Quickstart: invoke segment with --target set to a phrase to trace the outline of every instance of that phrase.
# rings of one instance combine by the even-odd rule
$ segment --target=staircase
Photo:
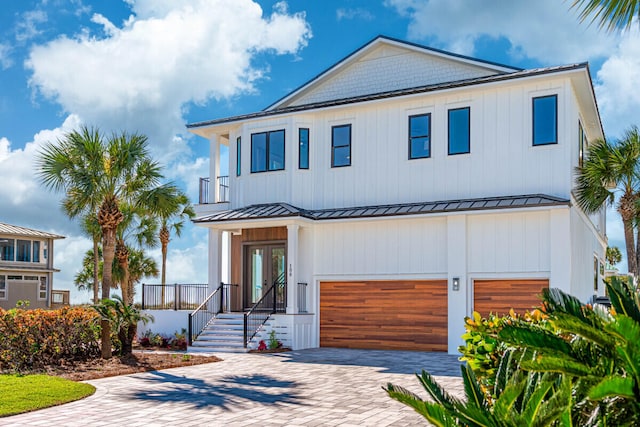
[[[247,350],[244,346],[244,313],[220,313],[209,323],[188,349],[189,352],[204,352],[208,353],[221,352],[246,352]]]

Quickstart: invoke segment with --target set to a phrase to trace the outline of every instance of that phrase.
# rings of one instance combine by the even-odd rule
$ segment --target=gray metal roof
[[[46,232],[28,228],[9,224],[0,222],[0,234],[4,235],[8,235],[20,237],[36,237],[43,238],[61,239],[65,238],[62,236]]]
[[[588,63],[575,64],[523,70],[513,72],[463,80],[436,84],[373,94],[314,103],[280,108],[224,118],[217,119],[193,123],[185,125],[188,129],[241,121],[245,120],[295,112],[343,105],[388,98],[462,87],[470,86],[553,73],[571,71],[579,69],[588,69]]]
[[[198,223],[211,223],[260,219],[299,217],[318,221],[325,220],[362,218],[385,217],[411,215],[423,215],[439,213],[486,210],[526,208],[550,206],[570,205],[570,200],[542,194],[535,194],[531,195],[510,196],[413,203],[312,210],[301,209],[286,203],[259,204],[212,214],[194,219]]]

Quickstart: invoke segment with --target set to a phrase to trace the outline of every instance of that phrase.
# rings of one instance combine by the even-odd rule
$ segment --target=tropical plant
[[[166,208],[158,213],[161,221],[160,228],[159,239],[161,244],[162,256],[161,283],[164,287],[166,283],[166,262],[168,247],[172,232],[178,237],[180,237],[185,221],[194,217],[195,212],[187,196],[176,188],[175,191],[169,193],[171,197],[166,204]]]
[[[62,202],[63,208],[69,217],[74,218],[95,212],[98,223],[101,229],[104,267],[102,282],[102,298],[108,299],[113,280],[112,270],[115,254],[117,228],[124,218],[120,208],[123,202],[136,206],[154,188],[158,186],[161,176],[159,164],[151,160],[147,148],[147,139],[144,135],[122,133],[113,135],[106,143],[98,130],[83,127],[78,131],[72,131],[56,143],[47,143],[38,157],[39,176],[45,186],[56,191],[65,191],[65,196]],[[109,322],[102,320],[102,354],[105,359],[111,356],[110,329]]]
[[[76,273],[74,277],[74,284],[78,290],[90,290],[95,291],[94,286],[96,273],[94,260],[96,259],[94,249],[89,249],[83,257],[81,270]],[[98,250],[97,254],[98,264],[97,276],[98,280],[98,288],[101,284],[103,263],[102,260],[102,250],[100,245],[98,245]]]
[[[611,311],[600,305],[584,305],[575,298],[557,289],[545,290],[543,294],[543,310],[548,317],[547,322],[533,323],[518,319],[505,321],[497,335],[498,341],[507,347],[495,376],[494,386],[490,391],[483,387],[471,364],[462,367],[466,399],[462,401],[446,394],[429,374],[424,372],[418,378],[436,403],[426,402],[416,395],[402,388],[389,384],[386,389],[390,396],[412,407],[433,423],[440,426],[460,425],[477,426],[564,425],[599,426],[640,425],[640,294],[630,281],[615,277],[605,282],[612,305]]]
[[[640,0],[573,0],[571,8],[577,8],[580,13],[579,18],[581,22],[586,20],[591,17],[591,22],[598,22],[598,26],[602,28],[606,27],[607,31],[612,31],[616,29],[628,29],[632,24],[634,19],[640,19]]]
[[[620,195],[616,208],[621,217],[623,224],[628,266],[628,271],[637,277],[639,272],[634,227],[638,213],[637,204],[639,199],[638,192],[640,181],[640,133],[637,127],[633,126],[625,132],[624,138],[615,145],[603,140],[594,141],[590,146],[587,158],[582,166],[576,168],[577,175],[575,193],[577,203],[586,213],[594,213],[600,210],[606,203],[613,205],[616,199],[616,193]]]
[[[609,265],[613,266],[620,262],[622,258],[622,257],[621,253],[618,247],[612,246],[614,247],[607,247],[605,255],[606,260]]]
[[[102,255],[101,251],[99,247],[101,239],[101,231],[100,226],[97,220],[97,214],[94,212],[90,212],[85,214],[82,220],[82,228],[85,233],[86,234],[91,237],[93,246],[92,255],[93,269],[92,282],[89,286],[85,281],[83,284],[85,288],[93,291],[93,303],[96,304],[99,300],[99,289],[101,282],[101,275],[100,266]],[[79,286],[77,282],[75,286]]]
[[[107,299],[92,307],[100,314],[101,318],[110,322],[114,331],[117,331],[117,335],[119,343],[119,355],[127,355],[132,353],[132,349],[133,341],[136,335],[138,321],[146,325],[150,321],[154,321],[153,316],[143,313],[132,305],[124,303],[122,299],[118,295],[113,295],[112,299]]]

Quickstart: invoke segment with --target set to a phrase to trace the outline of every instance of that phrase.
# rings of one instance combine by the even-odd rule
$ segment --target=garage
[[[522,313],[540,305],[540,297],[542,290],[549,287],[549,281],[546,279],[525,280],[521,279],[514,279],[510,280],[474,280],[474,311],[479,312],[484,318],[491,313],[503,315],[508,313],[512,307],[516,313]]]
[[[447,287],[447,280],[435,280],[431,281],[380,281],[320,282],[320,347],[327,347],[429,351],[447,351],[448,340]]]

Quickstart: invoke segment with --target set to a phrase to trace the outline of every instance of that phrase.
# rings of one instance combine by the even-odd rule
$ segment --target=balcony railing
[[[200,178],[199,193],[199,204],[223,203],[229,201],[229,176],[219,176],[216,178],[217,190],[217,194],[210,193],[210,177]]]
[[[199,306],[204,301],[208,294],[208,284],[169,284],[165,285],[157,284],[142,284],[142,309],[149,310],[193,310]]]

